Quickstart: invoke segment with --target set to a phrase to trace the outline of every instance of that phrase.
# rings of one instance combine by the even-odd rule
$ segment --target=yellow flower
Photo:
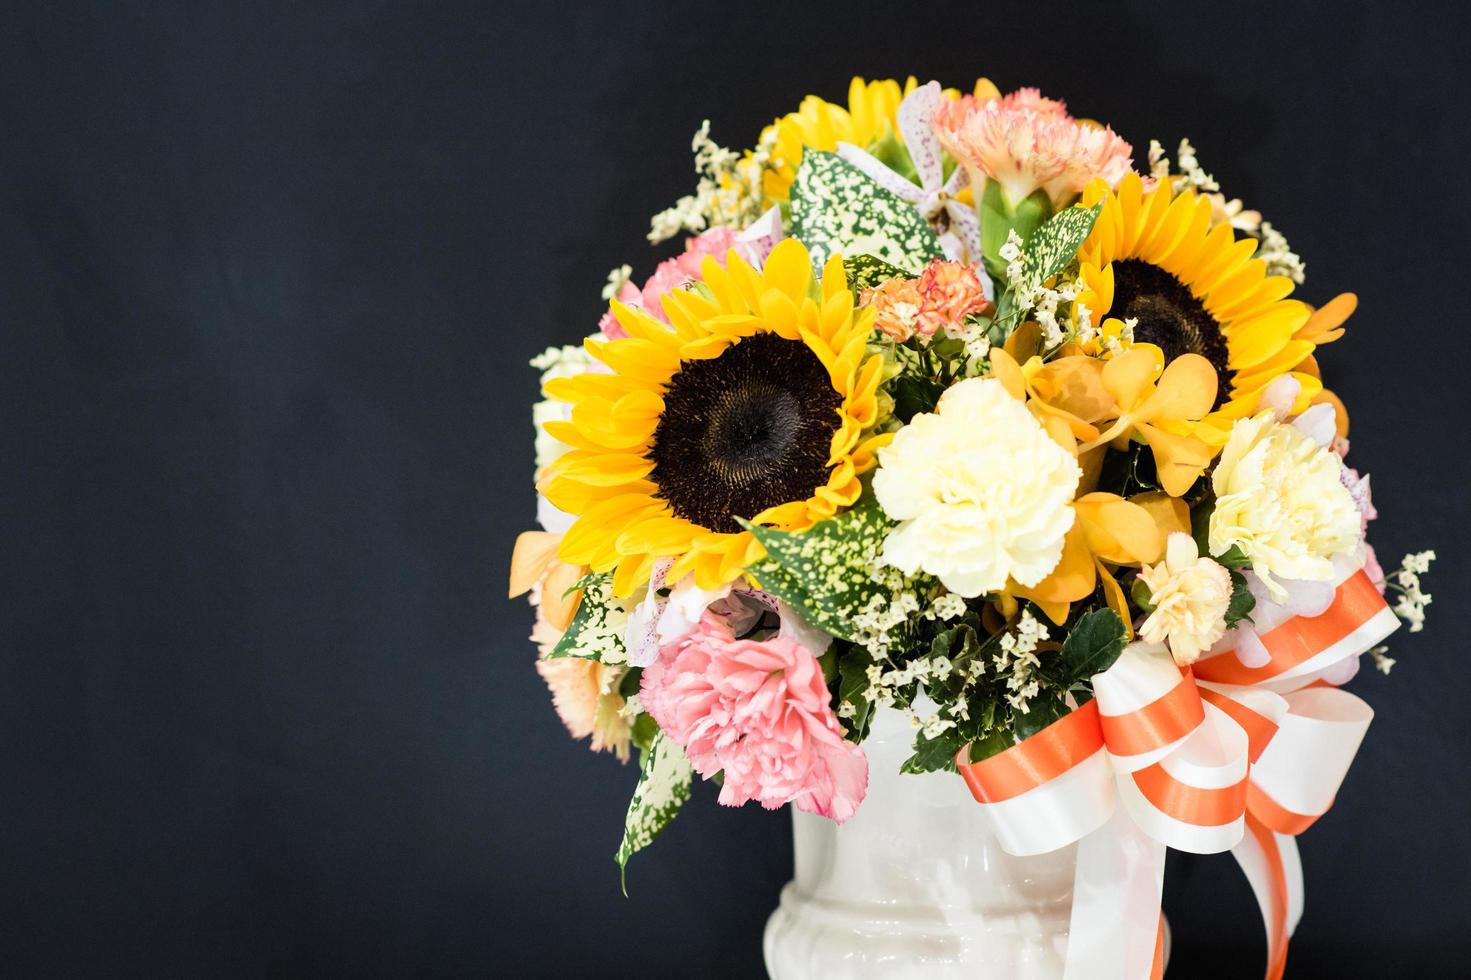
[[[1090,596],[1101,581],[1107,604],[1117,612],[1132,636],[1132,629],[1126,599],[1109,566],[1137,566],[1158,560],[1163,550],[1166,530],[1173,528],[1173,510],[1149,506],[1138,497],[1127,500],[1113,493],[1091,492],[1080,497],[1073,503],[1076,519],[1063,544],[1062,555],[1051,575],[1030,589],[1013,582],[1007,593],[1034,601],[1053,622],[1060,625],[1066,620],[1070,604]],[[1171,523],[1166,524],[1161,516],[1171,514]]]
[[[1199,431],[1195,424],[1209,413],[1217,392],[1216,371],[1205,357],[1187,352],[1166,363],[1164,352],[1153,344],[1140,344],[1105,362],[1097,378],[1112,401],[1104,416],[1115,418],[1108,428],[1079,451],[1085,451],[1113,440],[1127,441],[1131,434],[1143,440],[1151,449],[1161,486],[1172,496],[1182,496],[1202,474],[1213,454],[1208,444],[1190,433]]]
[[[1251,561],[1252,569],[1279,602],[1287,593],[1275,578],[1328,582],[1333,576],[1332,556],[1355,549],[1361,538],[1360,516],[1351,495],[1341,482],[1341,459],[1291,426],[1277,422],[1269,412],[1236,422],[1211,477],[1217,500],[1209,522],[1209,547],[1213,555],[1221,556],[1235,546]]]
[[[805,96],[797,110],[778,119],[762,132],[762,142],[772,144],[771,158],[763,178],[763,190],[770,203],[785,202],[805,149],[834,151],[842,141],[864,149],[890,135],[902,141],[896,125],[899,103],[919,85],[911,75],[902,86],[894,79],[867,81],[860,77],[851,79],[846,107],[828,102],[815,95]],[[974,91],[978,98],[995,98],[1000,94],[987,79],[978,79]],[[948,88],[945,92],[946,98],[958,98],[960,93]]]
[[[707,256],[696,288],[672,292],[663,301],[671,326],[615,301],[612,310],[629,337],[612,341],[586,340],[587,350],[613,371],[548,381],[546,394],[571,405],[571,421],[546,423],[548,433],[574,448],[549,467],[538,488],[556,507],[578,518],[559,544],[560,559],[613,575],[613,593],[625,597],[647,581],[657,558],[672,558],[668,582],[693,574],[700,588],[714,588],[738,578],[765,551],[735,518],[798,531],[855,503],[861,491],[859,475],[874,465],[874,451],[887,437],[862,438],[877,422],[881,359],[865,352],[873,313],[855,310],[839,256],[830,260],[815,284],[809,254],[799,241],[788,239],[777,245],[759,273],[732,251],[723,265]]]
[[[1233,586],[1229,572],[1215,561],[1199,555],[1198,547],[1189,533],[1174,532],[1169,535],[1163,562],[1142,567],[1139,578],[1149,590],[1153,610],[1141,625],[1139,633],[1144,640],[1153,643],[1167,643],[1174,660],[1183,667],[1192,663],[1225,634],[1225,615],[1229,607]]]
[[[1161,428],[1173,434],[1198,438],[1215,450],[1224,444],[1233,421],[1255,413],[1261,391],[1275,378],[1292,371],[1303,386],[1295,412],[1304,410],[1323,387],[1315,375],[1301,368],[1317,346],[1341,335],[1338,325],[1352,308],[1351,297],[1333,301],[1318,318],[1307,304],[1289,297],[1294,285],[1288,277],[1267,275],[1265,262],[1251,258],[1258,245],[1254,239],[1236,240],[1229,223],[1211,228],[1211,201],[1189,190],[1173,197],[1169,181],[1160,181],[1147,193],[1139,176],[1131,173],[1113,190],[1097,180],[1085,190],[1083,205],[1103,204],[1099,218],[1078,256],[1085,289],[1077,299],[1101,325],[1102,336],[1153,344],[1162,350],[1167,366],[1186,352],[1204,357],[1221,377],[1223,398],[1202,421],[1162,423]]]
[[[1151,344],[1139,344],[1107,361],[1080,354],[1066,355],[1047,362],[1034,355],[1020,367],[1006,351],[992,351],[992,373],[1003,379],[1018,398],[1023,390],[1030,397],[1029,406],[1057,440],[1084,458],[1110,443],[1126,443],[1134,436],[1150,445],[1162,487],[1172,496],[1182,496],[1201,475],[1213,455],[1208,444],[1193,436],[1178,434],[1177,429],[1199,420],[1209,412],[1216,393],[1216,373],[1205,358],[1188,353],[1165,365],[1163,351]]]

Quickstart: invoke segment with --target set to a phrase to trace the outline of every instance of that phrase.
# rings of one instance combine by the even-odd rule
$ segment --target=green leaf
[[[1024,252],[1024,276],[1028,285],[1035,286],[1042,284],[1064,270],[1072,261],[1092,230],[1102,207],[1101,203],[1088,208],[1077,206],[1068,208],[1052,216],[1027,240]]]
[[[1018,229],[1024,240],[1022,260],[1023,266],[1021,289],[1029,291],[1038,287],[1065,269],[1074,259],[1078,250],[1086,240],[1094,225],[1101,210],[1101,203],[1090,208],[1070,207],[1051,216],[1029,237]],[[1027,310],[1008,301],[1009,293],[1002,297],[1007,310],[1004,316],[998,313],[998,323],[1006,318],[1006,326],[1012,326],[1020,320]],[[1000,281],[1005,281],[1004,265]]]
[[[838,661],[839,684],[838,689],[838,702],[852,704],[856,712],[850,717],[845,718],[840,715],[839,720],[844,724],[847,736],[854,742],[861,742],[866,735],[873,707],[864,695],[869,685],[866,669],[873,663],[871,655],[863,647],[854,647]]]
[[[642,757],[640,777],[628,809],[623,837],[615,857],[620,869],[620,883],[626,898],[626,866],[632,855],[647,846],[672,820],[684,802],[689,799],[692,768],[681,748],[661,732],[655,737],[649,750]]]
[[[863,254],[851,257],[844,255],[844,268],[850,290],[857,296],[865,289],[875,287],[888,280],[914,278],[915,274],[898,267],[869,254]]]
[[[987,270],[996,282],[1005,283],[1006,262],[1000,258],[1000,249],[1007,241],[1009,232],[1014,229],[1023,242],[1028,241],[1044,220],[1052,214],[1051,202],[1045,191],[1039,189],[1020,202],[1013,203],[1000,184],[993,180],[988,180],[981,194],[978,206],[978,215],[981,227],[982,253]]]
[[[612,663],[626,662],[622,623],[614,622],[613,613],[621,610],[612,594],[610,573],[594,573],[585,577],[579,584],[583,591],[583,596],[571,624],[555,646],[547,655],[547,659],[574,657]]]
[[[805,243],[815,264],[821,266],[832,254],[868,254],[900,268],[918,269],[931,259],[944,257],[938,238],[912,205],[886,190],[832,152],[806,150],[791,190],[792,235]]]
[[[1012,713],[1013,725],[1017,741],[1025,740],[1068,714],[1070,709],[1060,698],[1043,696],[1030,700],[1026,713],[1015,709]]]
[[[894,401],[893,413],[901,422],[907,425],[916,414],[933,412],[944,390],[943,386],[931,379],[905,374],[893,379],[888,386]]]
[[[917,735],[914,744],[914,753],[902,763],[900,769],[901,773],[914,774],[939,771],[956,771],[955,756],[968,740],[955,729],[951,728],[932,739],[928,738],[921,733]]]
[[[854,640],[853,619],[875,595],[887,592],[871,575],[871,570],[893,523],[870,495],[851,509],[801,532],[788,532],[741,522],[766,549],[767,555],[747,569],[761,587],[797,610],[810,623],[835,637]]]
[[[1130,595],[1136,606],[1143,612],[1147,614],[1153,612],[1155,608],[1152,599],[1152,593],[1149,587],[1142,578],[1135,577],[1131,586]]]
[[[1082,616],[1067,635],[1058,658],[1068,685],[1082,681],[1111,667],[1121,654],[1126,641],[1126,634],[1121,618],[1111,609],[1096,609]]]
[[[647,753],[660,733],[658,726],[651,715],[644,713],[638,713],[631,727],[633,744],[637,746],[641,752]]]
[[[1247,586],[1245,576],[1239,571],[1232,567],[1230,574],[1233,585],[1233,589],[1224,619],[1226,628],[1230,629],[1243,620],[1250,621],[1250,614],[1256,605],[1256,599]]]
[[[968,755],[968,761],[974,763],[1001,753],[1016,744],[1016,739],[1012,734],[1001,729],[993,729],[970,743]]]

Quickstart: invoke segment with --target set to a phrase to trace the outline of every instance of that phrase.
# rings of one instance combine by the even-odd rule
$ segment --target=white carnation
[[[1081,473],[1073,456],[1050,438],[1023,405],[995,379],[972,378],[947,389],[933,414],[918,414],[879,453],[880,466],[872,485],[884,512],[901,523],[886,538],[882,557],[909,575],[922,571],[935,576],[950,590],[968,599],[1002,589],[1010,578],[1024,586],[1034,586],[1051,572],[1061,557],[1064,536],[1074,523],[1073,501]]]
[[[1240,548],[1272,596],[1280,601],[1287,592],[1275,579],[1326,581],[1333,578],[1333,556],[1350,551],[1361,542],[1361,521],[1352,496],[1340,481],[1341,459],[1294,427],[1276,422],[1269,412],[1236,422],[1211,479],[1218,500],[1209,525],[1209,546],[1213,555],[1222,555],[1234,545]]]
[[[1140,637],[1151,643],[1167,643],[1175,660],[1183,666],[1194,662],[1225,634],[1225,618],[1234,587],[1229,572],[1215,561],[1199,555],[1197,545],[1188,533],[1174,532],[1169,535],[1164,560],[1154,565],[1144,565],[1138,577],[1149,590],[1154,609],[1140,627]]]

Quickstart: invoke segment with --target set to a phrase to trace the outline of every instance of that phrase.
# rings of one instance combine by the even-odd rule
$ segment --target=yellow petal
[[[1102,562],[1096,562],[1096,567],[1103,589],[1108,606],[1117,613],[1125,628],[1126,636],[1126,641],[1132,641],[1134,636],[1133,626],[1126,598],[1119,584]]]
[[[1181,419],[1197,420],[1208,414],[1215,402],[1219,382],[1216,370],[1205,357],[1191,352],[1178,357],[1166,366],[1157,383],[1155,391],[1130,413],[1136,422]]]
[[[1001,382],[1006,391],[1014,398],[1020,401],[1026,401],[1026,384],[1017,361],[1003,349],[993,349],[990,354],[990,375]]]
[[[586,574],[586,567],[557,562],[549,570],[543,583],[540,602],[543,616],[551,627],[564,632],[570,625],[582,597],[581,590],[571,591],[573,586]]]
[[[1301,330],[1297,333],[1296,338],[1320,345],[1328,343],[1341,337],[1344,331],[1341,326],[1357,307],[1357,296],[1352,293],[1345,293],[1338,296],[1314,312]]]
[[[1140,425],[1137,430],[1149,445],[1154,458],[1161,487],[1172,496],[1180,496],[1187,492],[1209,464],[1213,454],[1209,446],[1199,439],[1168,432],[1154,425]]]
[[[1094,423],[1108,416],[1115,406],[1115,401],[1103,384],[1104,361],[1085,356],[1070,356],[1056,359],[1046,364],[1032,376],[1032,387],[1038,397],[1052,407],[1075,417],[1083,422]]]
[[[1083,528],[1090,551],[1101,559],[1117,564],[1137,564],[1155,561],[1162,552],[1164,541],[1152,516],[1141,507],[1114,494],[1095,492],[1080,497],[1074,504],[1079,525]]]
[[[846,273],[842,256],[838,254],[834,254],[828,259],[823,268],[821,284],[824,303],[840,293],[848,291]]]
[[[767,288],[779,290],[795,304],[805,298],[812,275],[811,259],[805,247],[796,238],[788,238],[777,244],[765,261],[763,272],[763,278]]]
[[[640,586],[649,581],[655,559],[651,554],[625,556],[617,564],[612,581],[612,591],[615,596],[621,598],[629,596]]]
[[[561,535],[541,531],[526,531],[519,535],[514,545],[509,578],[509,598],[514,598],[527,592],[545,574],[548,564],[554,559]]]
[[[1146,397],[1163,363],[1163,353],[1159,348],[1148,344],[1137,344],[1128,350],[1107,361],[1102,372],[1102,382],[1107,391],[1112,395],[1120,412],[1129,412]]]
[[[1169,534],[1175,532],[1190,533],[1191,528],[1189,507],[1185,502],[1164,492],[1150,491],[1129,498],[1130,502],[1144,509],[1153,519],[1162,536],[1167,542]]]

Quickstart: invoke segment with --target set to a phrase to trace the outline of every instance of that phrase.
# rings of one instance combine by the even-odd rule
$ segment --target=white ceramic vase
[[[898,766],[910,754],[914,733],[906,716],[895,710],[881,710],[864,745],[870,768],[869,790],[857,814],[842,826],[793,809],[795,871],[765,929],[764,958],[772,980],[864,980],[874,978],[1049,980],[1061,976],[1068,929],[1076,848],[1022,859],[1003,853],[960,777],[950,773],[900,775]]]

